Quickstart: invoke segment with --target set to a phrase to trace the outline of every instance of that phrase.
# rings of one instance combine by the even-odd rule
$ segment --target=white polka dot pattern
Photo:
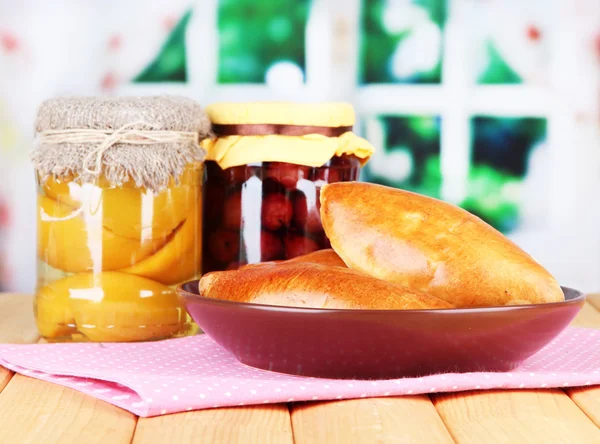
[[[0,345],[0,364],[16,372],[72,388],[126,409],[140,416],[146,417],[205,408],[314,400],[324,400],[404,395],[467,390],[568,387],[600,384],[600,330],[576,328],[568,328],[547,346],[510,373],[474,373],[450,374],[376,381],[322,379],[292,376],[252,368],[237,362],[235,358],[205,335],[157,342],[130,344],[56,344]]]

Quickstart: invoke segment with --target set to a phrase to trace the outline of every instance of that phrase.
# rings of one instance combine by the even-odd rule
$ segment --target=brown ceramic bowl
[[[463,309],[417,310],[365,310],[296,308],[243,303],[207,298],[199,295],[197,280],[183,285],[178,290],[189,313],[203,331],[243,363],[253,367],[290,374],[329,378],[381,379],[424,375],[443,372],[510,371],[547,344],[567,326],[583,306],[586,297],[581,292],[563,287],[566,301],[558,303]]]

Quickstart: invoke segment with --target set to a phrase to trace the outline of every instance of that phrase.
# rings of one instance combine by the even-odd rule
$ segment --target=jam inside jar
[[[331,246],[324,232],[320,217],[320,189],[325,184],[343,181],[358,181],[361,164],[360,159],[351,155],[334,156],[320,168],[281,162],[265,162],[232,167],[224,170],[214,161],[207,161],[205,165],[203,194],[204,209],[203,238],[203,273],[219,270],[234,269],[245,264],[289,259]]]

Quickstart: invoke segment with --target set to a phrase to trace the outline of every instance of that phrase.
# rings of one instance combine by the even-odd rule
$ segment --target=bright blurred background
[[[375,145],[378,151],[363,172],[363,180],[408,189],[453,202],[480,216],[520,244],[555,274],[562,284],[590,291],[600,291],[600,16],[600,1],[596,0],[64,0],[0,0],[0,289],[32,293],[35,281],[35,183],[28,157],[37,105],[45,98],[65,94],[185,94],[205,104],[217,101],[289,100],[308,101],[346,100],[354,104],[358,115],[357,131]]]

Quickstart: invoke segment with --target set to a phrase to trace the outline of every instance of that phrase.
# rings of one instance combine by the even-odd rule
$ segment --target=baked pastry
[[[332,266],[336,266],[343,267],[347,268],[344,262],[336,252],[332,249],[323,249],[301,256],[296,257],[292,259],[286,261],[282,263],[306,262]]]
[[[346,267],[346,265],[336,252],[332,249],[323,249],[287,260],[278,260],[244,265],[238,268],[245,269],[265,265],[295,263],[315,263],[324,265]]]
[[[237,270],[212,272],[205,275],[199,280],[199,294],[205,297],[251,303],[295,307],[340,309],[433,309],[452,308],[452,305],[438,298],[363,274],[347,268],[311,263],[293,262],[291,263],[265,263],[261,265]]]
[[[467,211],[445,202],[410,192],[368,183],[348,182],[324,185],[321,191],[321,217],[325,231],[333,248],[349,268],[379,279],[398,284],[441,298],[458,307],[495,306],[557,302],[564,300],[563,292],[551,274],[523,250],[492,227]]]

